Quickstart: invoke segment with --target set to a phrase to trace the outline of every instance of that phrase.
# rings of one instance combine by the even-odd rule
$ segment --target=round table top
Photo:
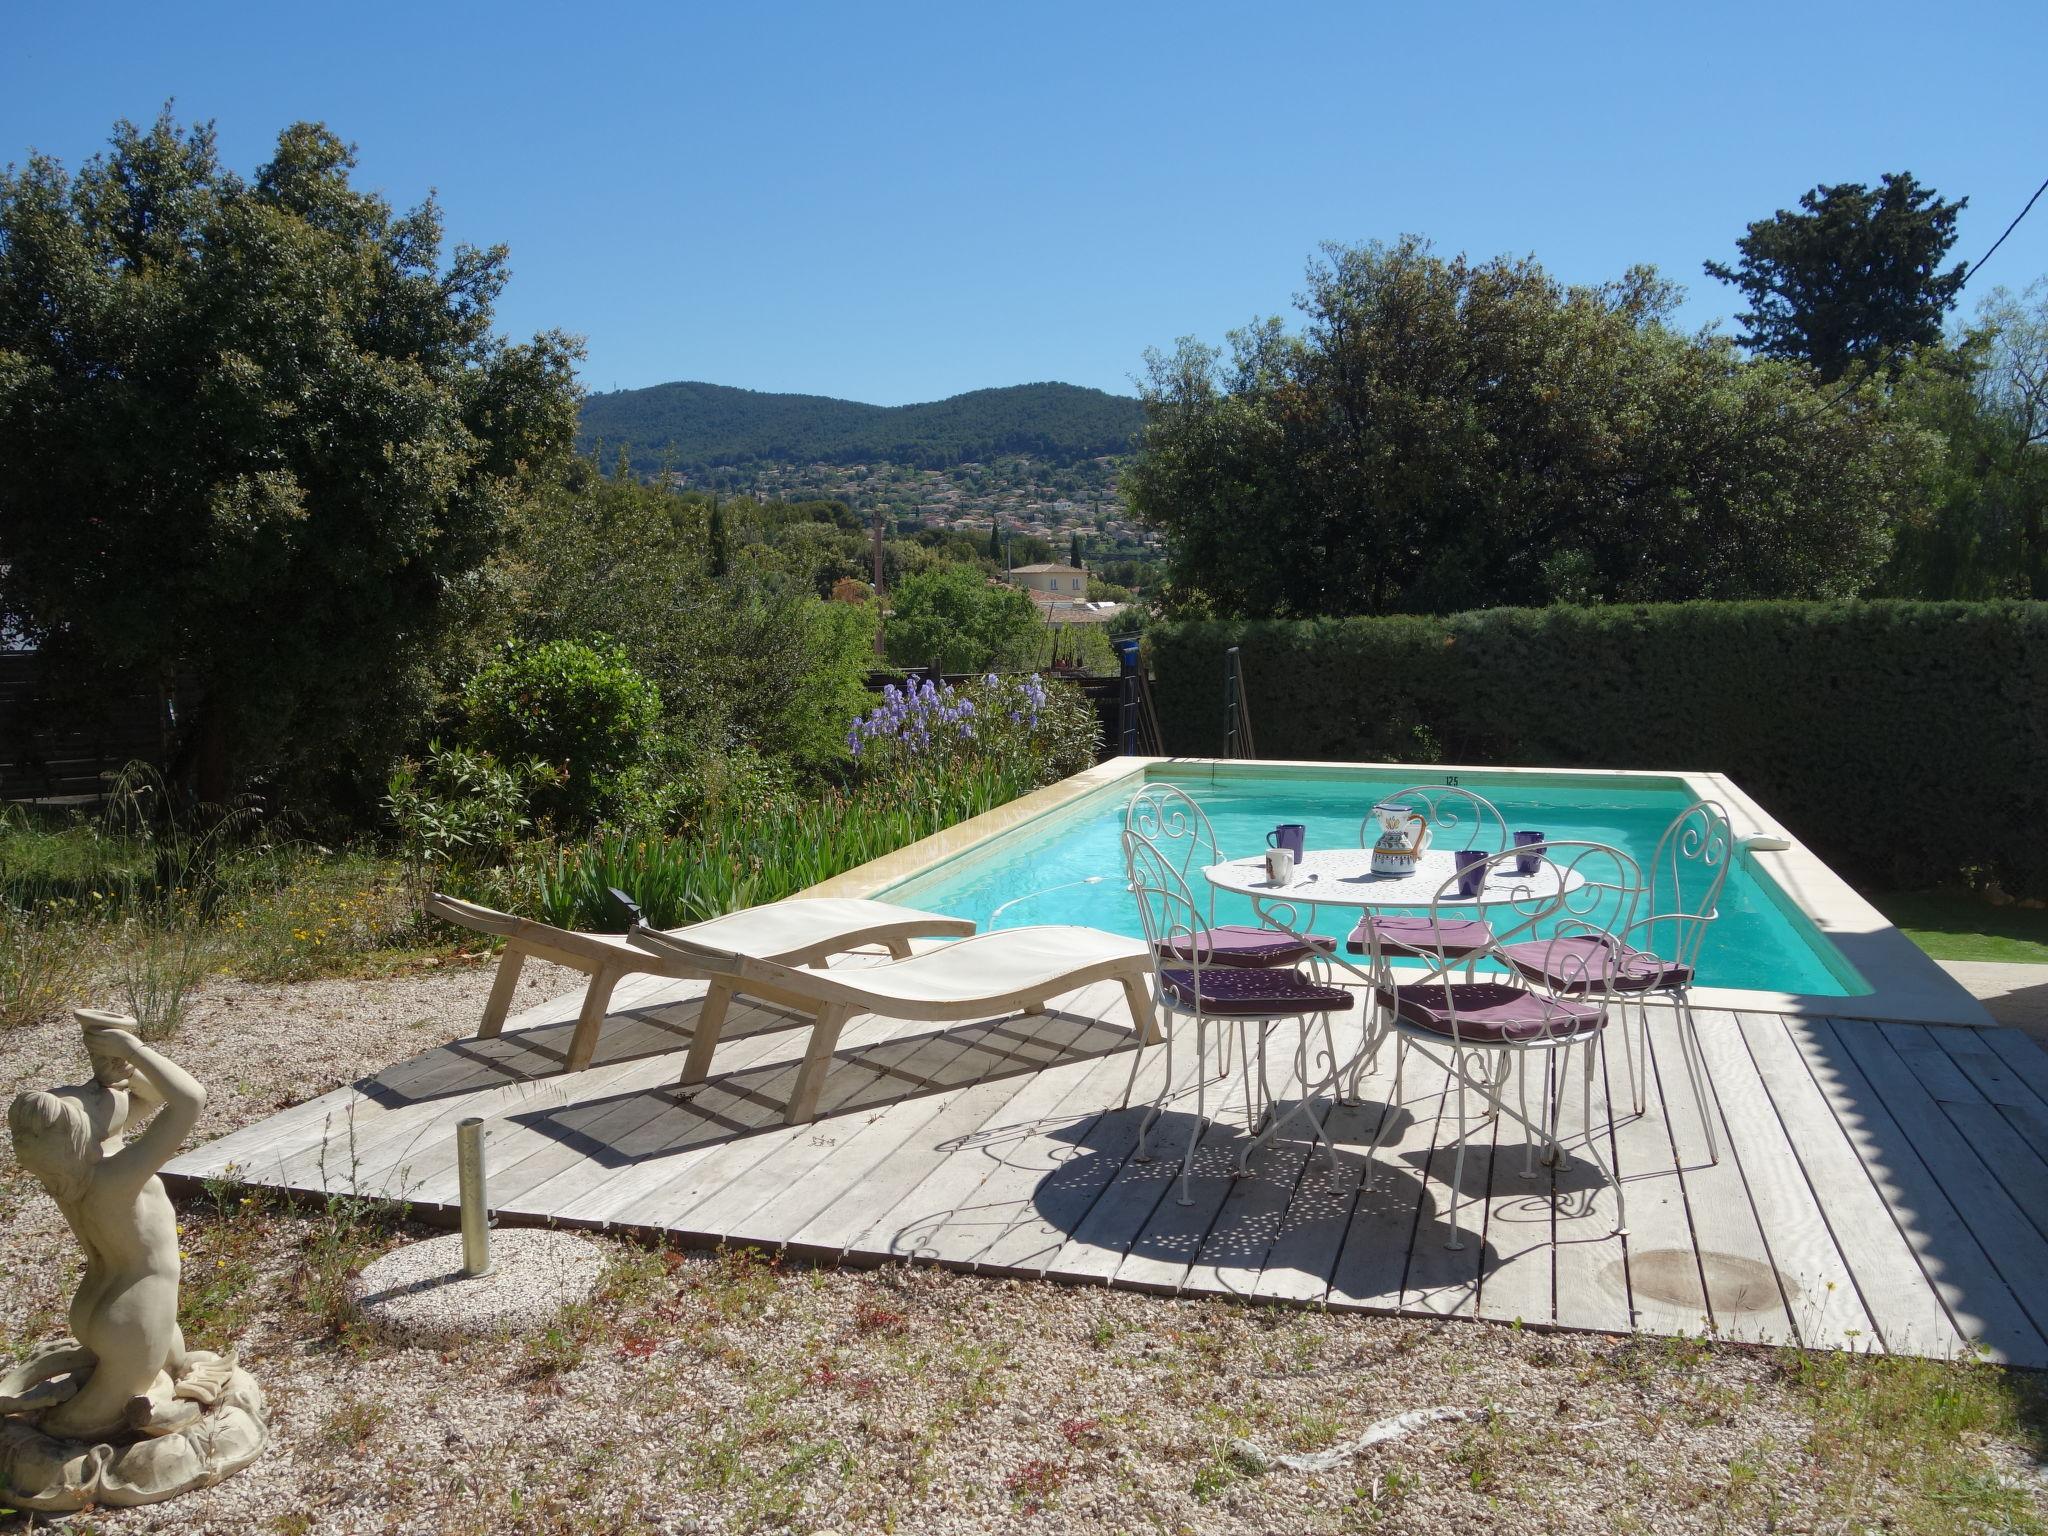
[[[1414,873],[1401,876],[1374,874],[1370,849],[1308,850],[1296,864],[1292,881],[1278,886],[1268,878],[1263,854],[1205,867],[1203,873],[1214,887],[1264,901],[1287,901],[1329,906],[1411,908],[1432,906],[1456,869],[1451,850],[1424,852]],[[1545,858],[1533,874],[1517,875],[1510,864],[1495,865],[1481,891],[1472,897],[1446,896],[1441,904],[1454,907],[1479,907],[1553,898],[1586,883],[1575,869],[1562,869]]]

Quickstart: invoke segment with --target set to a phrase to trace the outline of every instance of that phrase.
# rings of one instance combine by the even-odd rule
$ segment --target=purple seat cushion
[[[1291,968],[1259,969],[1226,967],[1204,967],[1198,975],[1192,968],[1163,968],[1160,974],[1167,1001],[1177,1007],[1210,1015],[1276,1014],[1345,1011],[1355,1006],[1354,995],[1342,987],[1326,986]]]
[[[1543,940],[1531,940],[1506,946],[1501,953],[1526,978],[1560,992],[1576,995],[1592,992],[1639,993],[1689,985],[1694,975],[1690,967],[1663,960],[1653,954],[1602,936],[1586,935]]]
[[[1302,938],[1274,930],[1247,925],[1213,925],[1192,941],[1181,939],[1161,942],[1157,947],[1164,959],[1186,961],[1197,958],[1206,966],[1256,968],[1296,964],[1316,953],[1332,953],[1337,945],[1335,939],[1313,934]]]
[[[1428,917],[1363,917],[1347,939],[1347,948],[1354,954],[1369,953],[1371,937],[1377,933],[1383,954],[1407,956],[1463,956],[1483,953],[1493,945],[1495,935],[1489,923],[1481,919],[1432,919]]]
[[[1604,1010],[1587,1004],[1545,997],[1518,985],[1497,982],[1445,983],[1439,981],[1404,987],[1380,989],[1380,999],[1406,1023],[1449,1038],[1475,1042],[1579,1038],[1604,1024]]]

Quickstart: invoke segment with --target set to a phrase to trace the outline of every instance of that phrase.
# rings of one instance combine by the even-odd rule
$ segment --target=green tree
[[[1892,362],[1897,351],[1941,342],[1943,320],[1965,281],[1965,264],[1939,270],[1956,238],[1956,218],[1968,198],[1946,203],[1908,173],[1886,174],[1876,190],[1857,182],[1817,186],[1800,198],[1799,211],[1780,209],[1770,219],[1753,222],[1737,245],[1741,258],[1734,267],[1709,260],[1706,273],[1739,288],[1751,307],[1740,315],[1743,344],[1763,356],[1807,362],[1827,381],[1837,380],[1856,362],[1872,368]]]
[[[492,575],[508,637],[534,642],[616,639],[631,664],[659,688],[668,750],[682,771],[741,749],[808,768],[825,768],[844,756],[844,729],[865,698],[860,679],[872,661],[873,605],[862,605],[853,617],[817,611],[850,606],[822,603],[800,584],[777,584],[742,557],[723,581],[710,576],[706,532],[711,502],[601,475],[587,458],[571,459],[552,484],[520,510]],[[727,514],[752,503],[720,503]],[[825,524],[797,524],[829,533]]]
[[[1020,589],[991,583],[976,570],[960,566],[941,566],[906,577],[895,589],[884,631],[888,660],[901,667],[938,666],[942,672],[960,673],[1028,665],[1035,659],[1044,630],[1030,598]]]
[[[431,200],[403,214],[350,182],[355,153],[321,125],[294,124],[250,180],[221,166],[210,124],[181,130],[166,111],[149,129],[117,124],[109,150],[72,174],[42,155],[0,174],[0,616],[41,644],[53,674],[82,687],[106,675],[197,678],[195,779],[203,797],[223,799],[246,772],[276,766],[379,780],[428,699],[428,664],[466,616],[480,573],[533,470],[565,452],[576,424],[575,343],[555,332],[515,347],[492,334],[492,308],[506,281],[505,249],[460,246],[443,262],[441,212]]]
[[[1228,353],[1192,340],[1149,358],[1148,429],[1123,481],[1134,512],[1169,538],[1167,604],[1178,612],[1262,616],[1421,612],[1567,601],[1855,595],[1883,566],[1933,438],[1888,414],[1870,389],[1827,411],[1807,369],[1775,360],[1744,361],[1727,340],[1679,335],[1664,324],[1674,291],[1645,268],[1600,288],[1564,288],[1532,261],[1441,259],[1412,237],[1394,246],[1329,247],[1310,270],[1300,334],[1267,319],[1232,335]]]
[[[714,494],[707,520],[707,555],[709,574],[715,578],[722,578],[728,574],[730,567],[729,537],[723,508],[719,498]]]
[[[1955,349],[1926,349],[1902,373],[1895,389],[1900,413],[1941,437],[1945,451],[1927,468],[1922,509],[1902,531],[1886,590],[1897,595],[1965,599],[1996,597],[2048,598],[2048,550],[2043,521],[2048,518],[2048,279],[2041,279],[2019,296],[1998,288],[1979,307],[1976,324]]]

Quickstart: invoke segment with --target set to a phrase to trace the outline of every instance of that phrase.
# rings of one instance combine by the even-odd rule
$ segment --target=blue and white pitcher
[[[1406,804],[1387,802],[1372,807],[1372,815],[1378,819],[1381,829],[1372,847],[1372,873],[1385,876],[1405,876],[1414,874],[1430,842],[1430,830],[1425,817]]]

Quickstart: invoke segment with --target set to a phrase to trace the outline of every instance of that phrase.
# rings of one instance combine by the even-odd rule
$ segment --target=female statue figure
[[[77,1501],[145,1503],[216,1480],[254,1456],[264,1441],[261,1394],[231,1356],[187,1351],[178,1321],[180,1266],[176,1217],[158,1173],[193,1128],[205,1103],[204,1089],[179,1066],[135,1036],[132,1019],[80,1009],[93,1080],[82,1085],[17,1095],[8,1112],[14,1155],[58,1205],[86,1254],[85,1275],[69,1309],[70,1338],[39,1347],[0,1379],[0,1497],[42,1508],[77,1508]],[[154,1109],[154,1117],[132,1141],[124,1139],[129,1124]]]

